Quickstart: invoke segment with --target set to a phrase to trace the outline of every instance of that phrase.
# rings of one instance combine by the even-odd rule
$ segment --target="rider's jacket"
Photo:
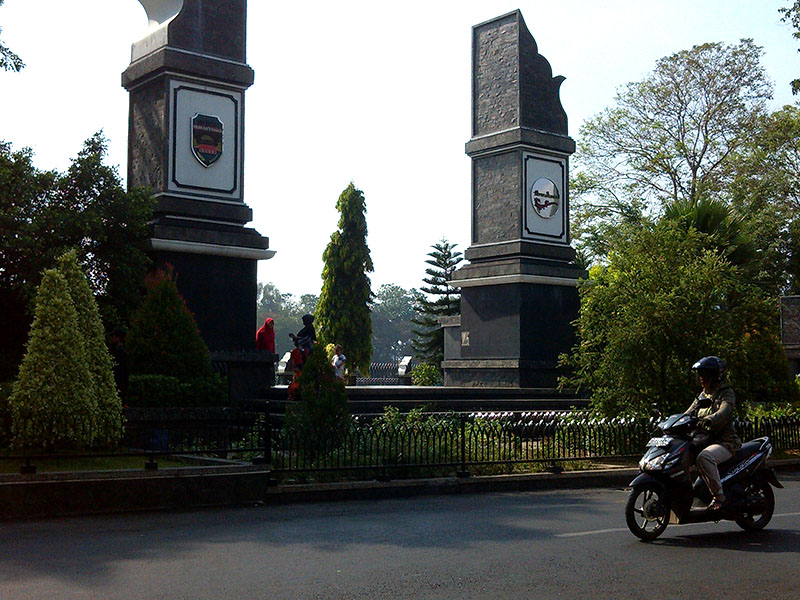
[[[696,410],[696,416],[701,419],[708,419],[711,423],[710,433],[711,437],[711,443],[720,443],[733,453],[741,447],[741,441],[736,432],[733,424],[735,403],[735,393],[730,385],[724,383],[709,395],[704,390],[700,393],[686,412],[691,413]],[[710,399],[710,406],[699,408]]]

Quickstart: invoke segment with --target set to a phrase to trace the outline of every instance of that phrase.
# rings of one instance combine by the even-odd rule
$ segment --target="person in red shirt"
[[[267,317],[263,325],[258,330],[256,334],[255,341],[257,350],[265,351],[275,354],[275,341],[274,322],[272,318]]]

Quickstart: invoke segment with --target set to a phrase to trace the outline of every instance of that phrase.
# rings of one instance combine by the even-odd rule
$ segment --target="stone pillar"
[[[559,89],[564,77],[553,77],[549,63],[540,54],[519,10],[473,27],[472,136],[465,149],[472,160],[472,221],[471,244],[464,254],[469,264],[457,271],[451,284],[461,288],[460,353],[444,355],[445,385],[462,386],[549,387],[556,386],[558,354],[569,350],[576,340],[571,322],[578,316],[577,280],[587,274],[575,264],[569,237],[568,160],[576,145],[568,135],[566,115],[560,103]]]
[[[246,0],[140,0],[150,20],[150,32],[145,38],[133,44],[131,63],[122,76],[122,85],[130,92],[128,186],[149,186],[157,200],[149,247],[156,269],[170,263],[175,269],[178,287],[195,317],[210,351],[254,350],[257,261],[272,257],[268,239],[245,225],[252,220],[252,211],[244,202],[243,186],[245,91],[253,82],[254,72],[246,63]]]

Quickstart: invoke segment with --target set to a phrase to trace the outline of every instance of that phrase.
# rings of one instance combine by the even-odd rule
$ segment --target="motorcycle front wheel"
[[[625,511],[627,526],[634,535],[645,541],[652,541],[661,535],[668,525],[670,512],[669,504],[662,487],[653,483],[645,483],[634,488],[627,501]]]
[[[774,512],[775,501],[774,497],[774,493],[770,484],[766,480],[750,484],[746,490],[746,497],[749,502],[753,500],[759,500],[763,505],[763,509],[760,513],[746,514],[734,520],[744,531],[755,531],[763,529],[770,521]]]

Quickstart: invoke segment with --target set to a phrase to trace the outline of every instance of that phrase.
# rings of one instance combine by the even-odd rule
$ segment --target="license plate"
[[[652,438],[647,442],[646,447],[663,447],[667,446],[670,442],[672,438],[665,436],[660,437],[656,437]]]

